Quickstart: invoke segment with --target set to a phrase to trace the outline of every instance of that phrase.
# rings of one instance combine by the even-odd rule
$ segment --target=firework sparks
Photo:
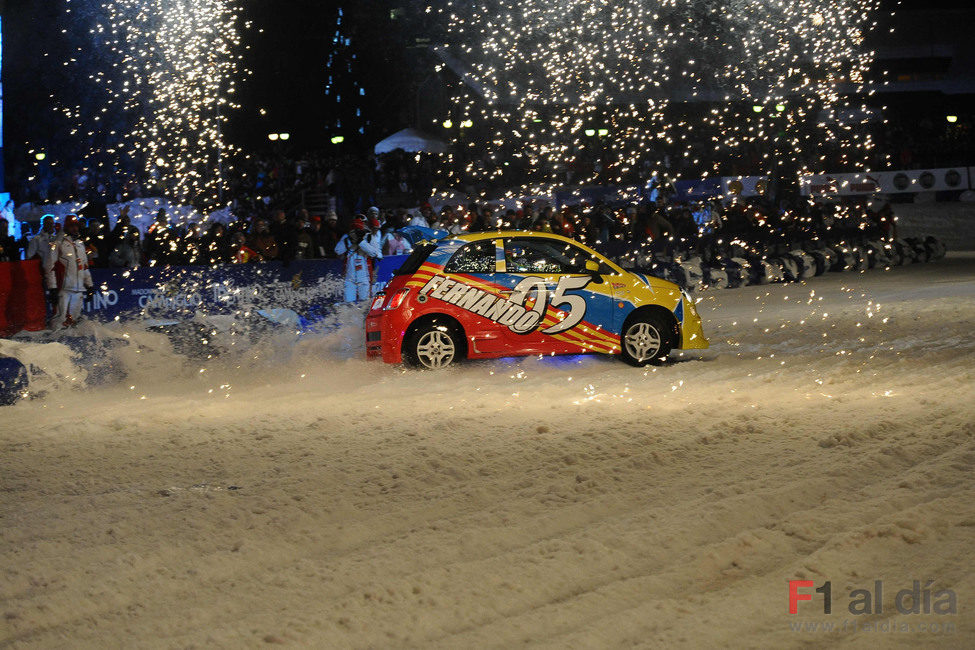
[[[92,84],[102,91],[102,106],[93,118],[80,104],[63,110],[77,125],[74,133],[107,145],[91,151],[92,165],[117,169],[141,169],[147,181],[159,185],[174,200],[212,207],[221,201],[226,175],[234,170],[228,161],[237,150],[225,141],[223,131],[229,112],[239,107],[234,100],[240,62],[240,13],[233,0],[116,0],[93,5],[77,0],[68,0],[68,12],[90,16],[93,55],[73,59],[69,64],[85,69]]]
[[[715,3],[662,0],[550,0],[528,3],[505,0],[485,0],[480,3],[449,2],[443,11],[451,39],[444,56],[467,64],[468,73],[454,100],[459,112],[454,122],[477,121],[491,129],[485,142],[473,139],[457,142],[468,175],[489,181],[501,178],[511,160],[525,160],[530,177],[544,188],[564,182],[570,169],[578,170],[580,156],[605,162],[591,170],[577,171],[574,181],[622,184],[639,176],[640,170],[657,169],[670,155],[706,173],[728,172],[719,168],[752,146],[761,152],[759,164],[765,174],[783,167],[802,172],[820,168],[827,160],[820,150],[825,142],[845,165],[862,168],[872,143],[856,126],[838,118],[866,108],[842,91],[861,84],[874,56],[863,48],[864,35],[872,28],[878,0],[809,0],[790,2],[727,0]]]

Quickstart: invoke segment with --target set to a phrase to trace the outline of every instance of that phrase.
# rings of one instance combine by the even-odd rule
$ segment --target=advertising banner
[[[964,167],[921,170],[911,170],[813,175],[800,176],[801,193],[806,196],[846,196],[875,194],[912,193],[962,190],[971,189],[971,177],[970,170]]]
[[[694,180],[679,180],[674,183],[678,198],[682,200],[697,200],[713,198],[752,197],[766,194],[768,187],[768,176],[733,176]]]
[[[766,194],[768,190],[768,176],[738,176],[736,177],[722,177],[722,190],[725,197],[737,196],[748,197],[761,196]]]
[[[9,336],[23,329],[30,331],[38,331],[46,328],[46,311],[40,264],[38,259],[12,262],[0,262],[0,336]]]
[[[674,183],[677,197],[681,200],[697,200],[711,198],[722,195],[723,191],[722,178],[717,178],[689,180],[679,180]]]
[[[341,260],[297,260],[286,265],[280,262],[229,265],[213,267],[197,266],[178,266],[130,270],[120,269],[92,269],[92,276],[97,291],[93,299],[85,303],[84,309],[87,317],[102,321],[131,318],[169,322],[189,319],[198,314],[215,315],[232,315],[241,310],[290,310],[302,317],[309,318],[321,313],[330,305],[342,300],[344,264]],[[405,255],[383,258],[377,265],[375,275],[377,284],[387,282],[405,259]]]

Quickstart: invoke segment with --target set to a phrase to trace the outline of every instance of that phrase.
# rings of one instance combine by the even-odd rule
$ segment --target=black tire
[[[403,345],[403,357],[404,363],[410,366],[433,370],[437,370],[448,367],[465,356],[466,349],[464,337],[454,324],[445,319],[434,318],[413,329],[407,336]]]
[[[659,362],[669,354],[673,346],[673,326],[657,313],[650,312],[637,315],[627,320],[620,335],[621,349],[620,358],[630,365],[640,367]]]
[[[904,258],[901,251],[895,242],[890,242],[885,245],[885,249],[890,259],[890,266],[901,266],[904,262]]]
[[[814,251],[810,254],[814,261],[815,265],[813,272],[815,276],[821,276],[827,269],[828,260],[822,252],[818,251]]]

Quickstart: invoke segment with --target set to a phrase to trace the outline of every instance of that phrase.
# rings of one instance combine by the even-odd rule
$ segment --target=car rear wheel
[[[433,321],[416,329],[408,336],[404,346],[404,359],[408,365],[430,369],[443,369],[463,357],[463,340],[455,329],[446,324],[437,321]]]
[[[670,354],[671,346],[670,338],[668,334],[670,330],[661,317],[655,314],[645,314],[637,317],[627,324],[621,337],[621,356],[624,361],[635,366],[644,366],[656,362]]]

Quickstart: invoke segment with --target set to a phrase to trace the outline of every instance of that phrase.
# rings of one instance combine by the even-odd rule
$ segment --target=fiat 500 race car
[[[692,299],[671,282],[627,271],[585,246],[568,238],[545,233],[506,231],[457,235],[436,242],[422,241],[372,303],[366,319],[366,356],[382,358],[386,362],[440,369],[464,358],[593,353],[617,355],[632,365],[642,366],[666,357],[672,349],[703,349],[709,346]]]

